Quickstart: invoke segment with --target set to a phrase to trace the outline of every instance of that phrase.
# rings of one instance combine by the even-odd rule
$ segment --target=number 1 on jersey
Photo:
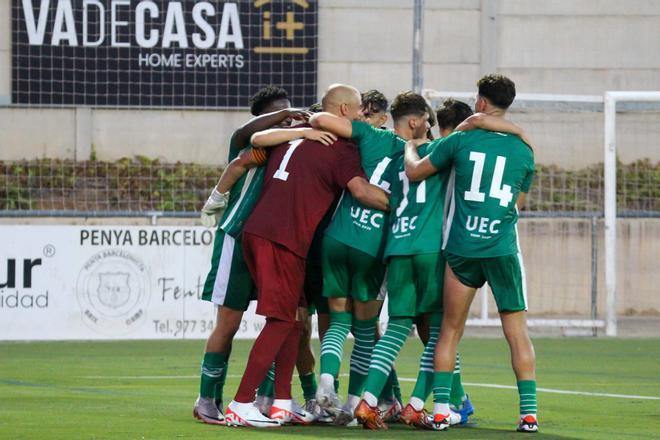
[[[507,207],[513,198],[510,185],[502,185],[502,181],[506,162],[506,158],[502,156],[497,156],[489,193],[489,197],[498,199],[500,206]],[[475,162],[471,183],[470,190],[464,192],[464,199],[468,201],[485,202],[485,193],[480,192],[480,188],[485,161],[486,157],[486,153],[476,152],[472,151],[469,156],[469,160]]]
[[[287,181],[289,174],[286,170],[286,167],[293,153],[300,143],[302,143],[304,139],[300,139],[289,142],[289,147],[286,152],[278,169],[274,173],[273,177],[280,180]]]

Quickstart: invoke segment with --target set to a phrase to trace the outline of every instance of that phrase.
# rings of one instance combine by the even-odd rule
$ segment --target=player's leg
[[[403,422],[421,427],[429,427],[425,417],[424,404],[433,389],[433,358],[442,320],[442,286],[445,261],[439,252],[434,254],[423,254],[412,256],[413,266],[413,272],[416,288],[416,294],[418,303],[417,310],[424,317],[423,321],[429,327],[429,337],[421,357],[417,380],[409,404],[402,415]]]
[[[367,377],[372,354],[374,348],[377,322],[382,303],[379,296],[384,288],[385,267],[379,259],[352,247],[349,251],[349,264],[351,268],[350,295],[353,301],[353,332],[355,340],[350,360],[350,370],[347,400],[342,409],[342,413],[337,417],[337,423],[347,424],[354,419],[353,415],[364,389],[364,385]]]
[[[304,260],[283,247],[264,239],[244,232],[243,241],[246,263],[255,281],[259,295],[257,306],[257,313],[267,317],[266,324],[257,338],[251,350],[243,376],[235,397],[227,409],[226,421],[227,425],[266,427],[279,426],[280,422],[263,416],[253,402],[254,391],[282,350],[293,350],[296,355],[300,333],[300,327],[296,322],[297,310],[303,290],[305,265]],[[276,386],[276,398],[278,392],[285,397],[290,394],[291,375],[286,375],[287,370],[292,372],[296,356],[291,359],[279,358],[280,362],[284,362],[280,368],[283,376],[274,378],[282,385]],[[283,402],[275,400],[279,409],[291,411]],[[295,339],[295,344],[289,343]],[[283,347],[288,340],[288,346]]]
[[[336,396],[335,382],[338,377],[346,339],[353,323],[351,302],[348,296],[350,285],[348,258],[348,246],[326,235],[323,240],[322,247],[323,293],[328,299],[328,304],[330,321],[328,329],[322,340],[320,362],[320,381],[317,394],[318,403],[323,407],[336,413],[338,409],[338,400]]]
[[[415,326],[420,340],[425,347],[430,337],[430,314],[425,313],[418,316],[414,321]],[[441,280],[444,278],[440,277],[437,279]]]
[[[409,402],[401,413],[401,421],[406,424],[421,427],[427,427],[426,418],[426,412],[423,408],[428,397],[433,391],[433,380],[434,368],[433,366],[434,354],[440,330],[442,319],[442,313],[426,314],[424,320],[428,327],[428,339],[425,344],[423,352],[420,359],[418,375]]]
[[[387,380],[379,396],[379,400],[378,407],[381,413],[384,422],[399,422],[400,415],[403,408],[402,404],[403,400],[395,364],[393,365]],[[383,303],[387,295],[387,284],[384,280],[378,298],[380,304],[378,316],[381,315]],[[376,324],[375,341],[378,342],[382,336],[379,321]]]
[[[391,371],[393,364],[408,336],[412,327],[413,318],[417,312],[417,303],[415,295],[415,286],[409,281],[414,279],[413,274],[412,258],[404,256],[400,257],[392,257],[389,263],[387,273],[389,323],[383,336],[376,345],[373,351],[362,401],[356,410],[355,415],[365,427],[376,429],[385,427],[377,408],[378,398],[384,386]]]
[[[520,410],[518,431],[533,432],[538,431],[535,364],[535,355],[534,348],[528,333],[526,318],[527,307],[524,268],[520,254],[484,260],[484,268],[498,307],[505,337],[510,347],[512,367],[516,376],[519,394]]]
[[[339,412],[336,417],[335,423],[339,425],[347,425],[354,420],[354,412],[356,407],[359,402],[367,375],[375,338],[377,315],[380,307],[377,301],[360,301],[353,299],[352,303],[353,307],[353,323],[352,332],[354,336],[354,344],[350,359],[350,364],[348,390],[346,401]]]
[[[316,402],[317,384],[315,372],[316,361],[311,344],[312,330],[312,323],[311,316],[320,309],[323,309],[322,303],[328,304],[322,296],[322,270],[319,264],[310,264],[308,261],[306,267],[304,290],[308,305],[307,312],[307,317],[304,321],[304,325],[299,348],[298,358],[296,362],[296,366],[299,376],[305,402],[304,408],[318,417],[321,413],[320,408]],[[324,310],[327,315],[327,306]]]
[[[215,241],[211,268],[203,290],[203,299],[209,300],[218,306],[215,326],[207,341],[201,368],[200,393],[193,412],[194,416],[206,423],[219,424],[223,423],[223,392],[232,340],[239,327],[243,313],[247,309],[254,287],[252,280],[243,259],[241,243],[218,229]]]
[[[298,359],[299,346],[308,316],[306,307],[299,307],[293,332],[288,336],[277,355],[275,362],[276,366],[275,383],[275,399],[272,406],[270,414],[270,418],[277,420],[284,424],[307,424],[312,423],[315,419],[314,415],[302,408],[293,400],[291,392],[291,381],[294,367]]]
[[[485,277],[481,271],[480,265],[473,260],[447,255],[447,265],[445,271],[443,290],[443,306],[444,312],[440,335],[436,346],[434,362],[434,413],[433,428],[440,430],[446,429],[451,423],[451,413],[449,403],[453,378],[457,347],[463,332],[469,309],[477,289],[485,282]]]
[[[308,316],[302,323],[301,337],[299,343],[299,348],[296,365],[303,393],[304,400],[308,401],[315,398],[317,388],[317,384],[314,370],[315,368],[315,359],[311,344],[311,337],[312,329],[311,316]]]
[[[425,289],[426,292],[424,301],[420,308],[423,313],[430,313],[435,310],[442,310],[442,294],[446,264],[446,260],[442,254],[437,254],[437,259],[434,261],[428,261],[426,265],[421,267],[431,267],[431,263],[435,265],[435,277],[433,278],[430,272],[423,272],[418,275],[419,278],[427,280],[426,283],[430,288]],[[466,394],[462,384],[461,369],[461,362],[460,353],[456,353],[450,398],[450,409],[461,416],[460,424],[467,423],[469,416],[474,413],[474,409]],[[442,321],[442,316],[438,317],[431,318],[436,325],[440,326]],[[419,255],[417,259],[429,259],[431,255]],[[439,295],[434,294],[435,291],[439,291]]]

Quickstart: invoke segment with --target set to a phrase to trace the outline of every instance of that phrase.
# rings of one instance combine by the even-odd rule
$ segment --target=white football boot
[[[315,419],[314,415],[301,407],[296,402],[291,399],[275,399],[270,410],[270,418],[279,421],[281,425],[290,424],[307,425],[312,423]]]
[[[255,405],[254,403],[241,403],[233,401],[227,406],[225,418],[225,424],[230,427],[238,427],[242,426],[260,428],[273,428],[281,426],[280,422],[264,416]]]

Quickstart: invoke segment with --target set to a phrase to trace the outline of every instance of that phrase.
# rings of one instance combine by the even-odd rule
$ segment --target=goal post
[[[617,200],[616,196],[617,178],[616,166],[617,162],[616,121],[617,103],[625,101],[632,102],[660,102],[660,91],[609,91],[604,94],[604,200],[605,248],[605,280],[607,311],[606,336],[614,336],[618,334],[616,309],[617,301],[616,271],[617,267]]]

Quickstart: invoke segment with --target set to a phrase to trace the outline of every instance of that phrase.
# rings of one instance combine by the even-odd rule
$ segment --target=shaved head
[[[361,105],[361,94],[357,89],[351,86],[343,84],[333,84],[326,91],[322,99],[322,106],[324,111],[350,119],[358,119]]]

